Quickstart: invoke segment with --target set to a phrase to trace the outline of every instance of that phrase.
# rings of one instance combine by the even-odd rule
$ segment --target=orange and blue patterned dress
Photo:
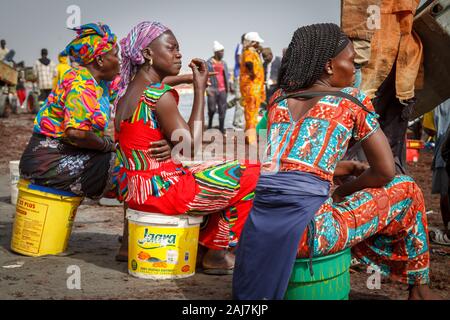
[[[364,263],[369,265],[396,280],[410,284],[429,284],[429,249],[426,214],[422,192],[413,179],[407,176],[396,176],[391,182],[382,188],[370,188],[359,191],[347,197],[340,203],[334,203],[330,197],[315,214],[314,256],[323,256],[351,248],[354,256]],[[363,92],[351,87],[341,90],[355,97],[365,105],[371,112],[367,112],[347,99],[331,96],[324,97],[298,121],[293,121],[285,100],[270,107],[268,119],[268,140],[267,159],[262,166],[262,173],[282,171],[298,171],[307,172],[331,183],[336,165],[344,155],[351,137],[358,141],[366,139],[379,129],[377,117],[370,99]],[[298,247],[298,257],[309,257],[308,236],[306,231]],[[272,99],[281,95],[279,90]]]
[[[148,86],[141,97],[138,106],[130,119],[121,122],[118,138],[119,143],[118,156],[121,166],[118,177],[120,198],[126,202],[129,208],[140,211],[170,215],[205,215],[206,221],[201,229],[199,242],[208,248],[217,249],[229,248],[236,245],[245,220],[251,208],[255,186],[259,176],[260,166],[236,161],[207,163],[187,168],[178,162],[171,159],[161,162],[157,161],[149,152],[150,143],[165,139],[156,114],[157,102],[165,94],[172,94],[178,102],[178,93],[168,85],[158,83]]]

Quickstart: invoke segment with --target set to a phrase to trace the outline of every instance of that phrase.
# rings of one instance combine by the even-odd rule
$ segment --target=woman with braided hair
[[[430,299],[439,298],[429,289],[429,244],[427,236],[427,222],[422,192],[412,179],[406,176],[395,176],[394,160],[386,137],[380,129],[376,114],[370,100],[363,92],[351,87],[355,78],[354,56],[355,52],[350,41],[337,25],[328,23],[301,27],[295,33],[283,59],[279,77],[279,88],[269,104],[267,154],[255,192],[254,206],[246,222],[238,245],[233,283],[233,296],[237,299],[283,299],[296,258],[325,256],[351,248],[354,256],[361,262],[372,266],[385,275],[409,285],[409,299]],[[349,166],[347,172],[358,177],[336,189],[330,198],[329,194],[333,178],[347,169],[341,165],[337,171],[337,164],[346,151],[351,138],[361,143],[370,166],[361,171]]]

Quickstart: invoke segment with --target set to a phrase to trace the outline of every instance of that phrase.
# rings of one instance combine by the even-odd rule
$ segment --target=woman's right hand
[[[171,148],[169,144],[166,140],[159,140],[161,141],[151,142],[149,151],[151,155],[155,157],[157,161],[162,162],[170,159],[171,157]]]
[[[195,58],[194,58],[189,65],[189,66],[192,70],[193,74],[193,80],[194,88],[200,89],[201,90],[205,90],[207,86],[208,76],[209,76],[207,66],[205,61],[201,59]]]

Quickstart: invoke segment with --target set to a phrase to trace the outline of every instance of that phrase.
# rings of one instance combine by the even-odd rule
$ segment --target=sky
[[[55,61],[59,52],[66,46],[75,35],[73,31],[67,29],[67,23],[76,23],[74,11],[66,12],[74,6],[79,9],[81,24],[100,21],[110,25],[111,29],[121,40],[138,23],[145,20],[159,21],[172,29],[180,44],[180,49],[183,55],[183,71],[187,72],[190,59],[197,57],[206,59],[212,56],[213,41],[217,40],[225,46],[225,60],[231,69],[234,64],[234,50],[242,34],[251,31],[257,31],[264,40],[263,46],[272,48],[274,54],[280,56],[283,48],[288,46],[294,31],[300,26],[320,22],[329,22],[340,23],[340,0],[184,0],[42,0],[0,0],[0,38],[6,40],[8,48],[16,51],[15,62],[25,60],[26,66],[31,66],[40,56],[41,48],[47,48],[51,59]]]

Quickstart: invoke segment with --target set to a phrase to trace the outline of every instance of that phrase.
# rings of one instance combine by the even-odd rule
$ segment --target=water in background
[[[189,93],[180,94],[179,110],[185,121],[188,121],[191,113],[193,100],[193,94]],[[226,114],[225,123],[225,129],[233,128],[233,120],[234,116],[235,108],[227,110]],[[218,127],[219,125],[218,112],[216,112],[213,119],[213,127]],[[205,124],[208,125],[208,118],[207,97],[204,103],[206,103],[205,108]],[[228,99],[235,96],[229,95]]]

